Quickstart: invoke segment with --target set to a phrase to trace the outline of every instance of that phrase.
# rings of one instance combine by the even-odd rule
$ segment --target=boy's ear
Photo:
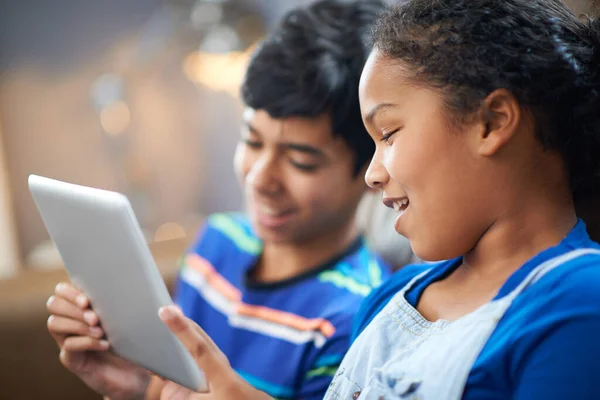
[[[481,107],[481,115],[483,126],[477,138],[477,150],[480,155],[486,156],[490,156],[497,153],[502,147],[512,139],[520,123],[521,117],[521,108],[519,103],[512,93],[505,89],[497,89],[488,95],[483,101]]]

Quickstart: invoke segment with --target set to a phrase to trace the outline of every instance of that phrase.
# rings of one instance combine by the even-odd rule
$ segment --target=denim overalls
[[[483,305],[476,310],[452,322],[441,320],[429,322],[406,300],[405,294],[428,270],[416,277],[397,293],[357,338],[342,362],[325,396],[324,400],[390,400],[394,399],[431,400],[461,399],[472,366],[500,320],[515,298],[529,286],[534,284],[548,272],[566,262],[586,254],[600,254],[597,249],[576,249],[568,252],[540,264],[508,295]]]

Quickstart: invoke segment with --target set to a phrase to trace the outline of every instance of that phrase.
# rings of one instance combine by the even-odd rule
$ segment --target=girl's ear
[[[477,152],[481,155],[486,156],[490,156],[496,153],[507,143],[512,139],[520,123],[521,117],[521,108],[519,103],[515,97],[510,92],[505,89],[497,89],[488,95],[481,104],[481,115],[483,119],[484,127],[477,136]]]

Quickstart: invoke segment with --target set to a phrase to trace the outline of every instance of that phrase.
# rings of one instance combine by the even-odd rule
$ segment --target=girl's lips
[[[385,206],[389,208],[391,208],[398,212],[401,211],[405,210],[408,206],[409,204],[409,200],[407,196],[402,196],[404,197],[384,197],[382,200]]]

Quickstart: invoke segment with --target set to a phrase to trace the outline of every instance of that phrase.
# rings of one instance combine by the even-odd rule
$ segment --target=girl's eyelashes
[[[389,143],[390,138],[401,129],[396,129],[388,133],[384,133],[380,140],[385,143]]]

